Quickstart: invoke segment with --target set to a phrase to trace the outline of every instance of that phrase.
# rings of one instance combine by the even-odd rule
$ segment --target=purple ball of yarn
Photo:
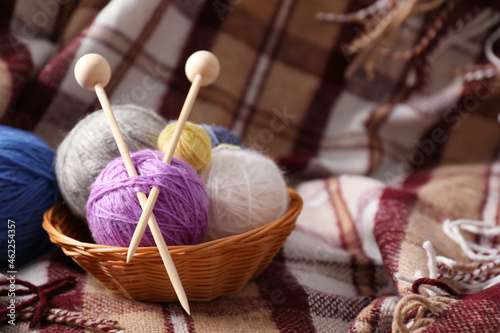
[[[142,192],[148,194],[153,187],[157,187],[161,190],[153,212],[167,245],[194,245],[202,242],[206,234],[208,226],[208,197],[201,179],[193,168],[181,160],[174,157],[170,165],[161,161],[165,153],[151,150],[143,150],[130,154],[139,176],[129,178],[122,159],[118,158],[109,163],[102,171],[93,184],[87,205],[87,218],[89,227],[94,239],[98,244],[123,247],[128,247],[138,221],[142,212],[137,196],[137,192]],[[140,247],[156,246],[148,226],[139,245]]]

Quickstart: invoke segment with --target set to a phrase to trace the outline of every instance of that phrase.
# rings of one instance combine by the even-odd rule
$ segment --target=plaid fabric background
[[[112,104],[132,103],[151,108],[169,120],[177,117],[190,85],[183,71],[186,59],[196,50],[207,49],[216,54],[221,63],[221,75],[215,83],[200,90],[190,120],[226,126],[243,139],[246,145],[271,155],[292,175],[300,179],[296,186],[304,201],[304,209],[290,238],[267,270],[238,293],[207,303],[191,303],[192,317],[185,316],[178,304],[140,303],[113,297],[57,250],[26,266],[17,277],[39,285],[65,275],[77,276],[77,287],[54,298],[51,306],[117,321],[128,332],[390,332],[396,304],[410,292],[410,284],[396,278],[395,273],[413,276],[418,270],[427,275],[427,255],[421,244],[430,239],[438,254],[462,262],[469,262],[458,246],[444,235],[441,225],[446,218],[472,218],[497,226],[500,182],[497,160],[500,135],[497,121],[499,94],[497,68],[490,63],[485,52],[486,41],[500,23],[500,6],[493,1],[446,0],[438,10],[413,16],[391,35],[390,52],[379,57],[372,76],[364,66],[352,67],[357,58],[348,52],[349,45],[376,29],[383,21],[378,12],[373,21],[325,22],[317,19],[317,13],[352,13],[384,3],[394,10],[395,1],[344,0],[340,1],[226,1],[94,0],[68,1],[0,0],[0,123],[33,131],[55,148],[64,136],[84,115],[100,107],[94,94],[79,87],[72,74],[76,59],[89,52],[101,53],[110,63],[114,75],[106,88]],[[481,318],[499,318],[498,309],[477,296],[464,303],[478,308],[479,316],[466,315],[495,333],[500,327],[498,321]],[[81,332],[80,328],[48,323],[36,328],[40,332]],[[460,331],[459,325],[435,321],[441,330]],[[15,327],[3,326],[6,333],[28,331],[26,322]],[[447,310],[460,315],[464,305],[457,304]]]
[[[453,162],[490,161],[495,158],[500,136],[491,106],[496,100],[496,90],[492,77],[496,72],[490,67],[485,69],[484,44],[486,33],[497,20],[474,34],[475,20],[481,20],[494,10],[479,2],[460,1],[445,18],[444,27],[436,33],[439,37],[411,62],[384,58],[377,65],[375,79],[369,79],[361,68],[347,78],[343,73],[354,57],[345,50],[351,41],[363,34],[362,25],[321,22],[314,17],[319,12],[347,12],[365,8],[369,4],[362,1],[309,2],[289,1],[268,1],[264,3],[252,1],[149,1],[145,4],[134,1],[111,2],[107,6],[105,1],[82,1],[76,4],[70,2],[58,11],[47,13],[45,8],[36,10],[21,0],[12,20],[12,30],[6,33],[7,48],[16,46],[16,56],[2,56],[7,63],[12,89],[3,89],[5,94],[13,93],[2,110],[4,123],[34,131],[55,147],[69,130],[87,113],[99,108],[95,95],[77,86],[72,70],[75,62],[83,53],[96,52],[106,57],[113,70],[112,80],[106,89],[113,104],[133,103],[152,108],[170,120],[177,117],[190,85],[184,74],[185,60],[196,50],[209,49],[221,60],[221,75],[214,84],[202,89],[196,102],[191,120],[201,123],[213,123],[230,128],[250,146],[274,156],[289,171],[301,171],[314,177],[345,173],[367,174],[386,181],[397,181],[421,166]],[[396,50],[409,50],[429,24],[416,16],[400,29],[393,42]],[[25,19],[43,17],[68,23],[59,35],[46,29],[59,24],[48,22],[40,29]],[[68,6],[76,7],[70,16],[66,12]],[[413,88],[408,87],[409,79],[417,82]],[[483,135],[467,136],[480,129]],[[20,12],[23,7],[31,8],[30,12]],[[27,83],[27,76],[36,75]],[[470,38],[456,38],[465,34]]]

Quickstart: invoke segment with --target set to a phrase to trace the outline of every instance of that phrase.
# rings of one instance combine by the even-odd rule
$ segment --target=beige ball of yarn
[[[212,151],[212,159],[200,173],[201,178],[205,185],[209,199],[209,226],[206,240],[212,240],[243,233],[277,220],[284,215],[288,206],[288,194],[285,180],[278,166],[269,158],[255,151],[234,149],[221,149]]]
[[[112,134],[109,123],[103,111],[99,110],[86,116],[69,132],[58,148],[56,154],[56,174],[60,190],[64,200],[75,215],[85,218],[86,214],[86,205],[90,192],[90,187],[102,170],[114,159],[121,156]],[[166,120],[152,111],[133,105],[122,105],[112,107],[115,117],[128,148],[132,152],[144,149],[156,149],[156,143],[160,133],[166,125]]]

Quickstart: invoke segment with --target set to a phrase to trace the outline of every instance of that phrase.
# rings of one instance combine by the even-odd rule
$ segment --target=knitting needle
[[[164,157],[162,161],[170,164],[185,124],[188,119],[200,87],[209,85],[217,79],[220,71],[220,65],[218,60],[215,55],[207,51],[197,51],[190,56],[186,62],[185,67],[185,72],[187,77],[192,83],[179,116],[171,139],[168,144]],[[146,222],[149,218],[156,202],[156,198],[160,190],[156,187],[151,190],[146,206],[143,211],[135,230],[130,243],[127,256],[127,262],[132,258],[144,233],[146,226]]]
[[[129,177],[135,177],[138,175],[129,153],[128,149],[115,118],[104,88],[110,80],[111,74],[111,69],[108,62],[101,56],[97,54],[88,54],[81,57],[75,65],[74,74],[79,85],[89,90],[94,90],[105,113],[110,124],[111,130],[121,156],[125,164]],[[164,264],[168,275],[178,298],[185,311],[190,315],[190,310],[187,298],[179,276],[157,223],[154,215],[150,214],[148,219],[150,228]],[[138,192],[137,195],[142,208],[146,207],[147,198],[145,193]],[[153,194],[150,198],[156,199]]]

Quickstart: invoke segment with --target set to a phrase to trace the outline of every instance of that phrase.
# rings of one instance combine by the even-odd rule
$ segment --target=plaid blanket
[[[268,268],[240,292],[205,303],[191,303],[192,316],[187,316],[179,305],[137,302],[113,296],[55,247],[18,271],[18,283],[48,302],[41,312],[32,307],[12,326],[2,321],[2,332],[79,332],[83,331],[128,332],[404,332],[414,330],[421,332],[496,332],[500,331],[498,234],[500,194],[500,165],[496,163],[500,138],[497,119],[499,59],[496,55],[500,7],[495,1],[437,0],[247,1],[241,0],[181,1],[91,0],[69,1],[2,0],[0,6],[0,123],[36,132],[55,149],[65,135],[83,116],[99,107],[95,95],[80,88],[72,76],[76,59],[89,52],[101,53],[111,64],[113,75],[106,89],[112,104],[139,104],[169,119],[177,118],[190,85],[184,74],[184,62],[195,50],[206,49],[216,54],[221,63],[221,75],[213,85],[201,89],[190,120],[228,127],[250,147],[271,155],[286,171],[305,204],[294,231]]]

